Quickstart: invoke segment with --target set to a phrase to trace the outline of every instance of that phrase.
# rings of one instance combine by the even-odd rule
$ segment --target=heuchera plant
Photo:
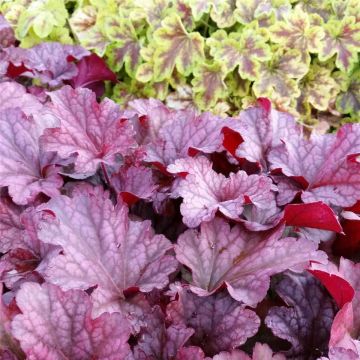
[[[360,243],[358,239],[360,186],[360,124],[346,124],[333,134],[308,136],[289,113],[276,110],[267,98],[259,98],[256,105],[233,117],[222,117],[192,108],[175,111],[156,99],[131,101],[123,110],[109,98],[99,99],[104,91],[104,80],[116,82],[116,76],[99,57],[78,46],[44,43],[25,49],[16,47],[14,35],[10,26],[1,28],[0,140],[0,358],[14,360],[34,359],[115,360],[127,359],[210,360],[356,359],[360,357],[360,276],[359,259]],[[175,32],[182,45],[185,29],[178,17],[171,13],[164,27],[159,21],[157,35],[165,47],[157,47],[159,63],[152,68],[166,76],[165,64],[189,75],[198,57],[202,57],[202,38],[196,33],[186,35],[187,48],[194,50],[190,64],[185,57],[177,62],[167,56],[165,48]],[[237,12],[215,3],[209,7],[194,1],[198,13],[209,11],[212,19],[223,26],[235,25]],[[224,44],[229,47],[250,45],[244,31],[244,43],[220,29],[213,38],[214,54],[222,54]],[[236,60],[225,65],[242,75],[247,63],[232,50]],[[261,71],[260,58],[268,55],[266,49],[253,64]],[[203,71],[213,71],[210,63]]]
[[[291,1],[287,0],[103,0],[74,1],[59,0],[10,0],[0,2],[0,10],[15,29],[16,36],[25,48],[46,40],[56,40],[68,44],[76,43],[103,56],[120,81],[114,88],[109,88],[107,94],[115,101],[123,105],[138,97],[152,97],[167,101],[168,106],[180,109],[191,108],[210,111],[222,115],[237,115],[239,111],[254,103],[257,97],[270,97],[275,109],[289,112],[300,118],[309,125],[319,124],[321,131],[336,127],[345,122],[356,122],[360,112],[359,64],[360,40],[360,2],[356,0]]]

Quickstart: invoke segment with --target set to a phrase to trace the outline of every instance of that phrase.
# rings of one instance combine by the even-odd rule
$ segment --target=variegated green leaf
[[[227,72],[232,71],[237,65],[239,70],[240,76],[244,79],[255,80],[258,75],[258,71],[261,61],[265,61],[270,59],[271,55],[269,46],[265,42],[263,37],[257,34],[251,29],[245,29],[243,32],[239,33],[238,32],[227,35],[224,30],[220,30],[213,34],[207,41],[210,48],[210,53],[218,62],[222,62]]]
[[[319,52],[322,44],[322,40],[325,35],[321,26],[322,20],[318,15],[310,15],[299,8],[295,8],[284,21],[280,21],[271,26],[270,30],[271,36],[271,41],[275,42],[290,49],[296,49],[300,51],[302,58],[308,62],[310,61],[309,52],[315,53]]]
[[[73,14],[69,22],[72,30],[74,34],[82,46],[88,49],[94,50],[96,52],[100,55],[103,55],[109,42],[110,42],[101,30],[97,24],[97,20],[99,15],[98,9],[93,6],[84,6],[84,7],[77,9]]]
[[[200,110],[210,110],[214,106],[215,106],[219,99],[225,98],[227,89],[226,85],[224,81],[226,74],[225,70],[220,63],[214,62],[211,64],[203,63],[194,69],[194,78],[192,81],[195,102]]]
[[[123,18],[119,16],[105,19],[105,33],[107,37],[112,43],[106,52],[111,66],[115,71],[119,71],[124,63],[125,65],[125,69],[129,75],[134,75],[140,63],[141,59],[140,55],[141,43],[130,19]]]
[[[351,71],[358,59],[358,54],[360,47],[360,22],[356,21],[356,17],[345,17],[341,20],[332,19],[325,24],[325,36],[322,42],[322,45],[319,52],[319,60],[324,61],[330,58],[336,54],[336,64],[339,69],[346,72]]]
[[[258,77],[256,79],[253,85],[253,91],[257,97],[268,97],[275,101],[278,101],[286,105],[289,105],[292,99],[296,98],[301,94],[298,85],[298,79],[300,79],[308,72],[308,64],[302,59],[302,55],[299,50],[284,50],[283,48],[279,48],[274,53],[272,58],[269,62],[261,64]]]
[[[360,67],[359,67],[349,74],[338,72],[335,75],[335,77],[338,82],[340,86],[341,90],[336,100],[336,106],[337,110],[344,114],[350,114],[358,118],[360,115]]]
[[[170,77],[175,67],[179,73],[186,76],[190,74],[196,64],[203,60],[204,56],[204,40],[201,35],[197,32],[188,33],[184,27],[179,16],[175,14],[171,14],[163,20],[161,28],[155,31],[153,39],[155,48],[154,57],[154,77],[159,81]]]

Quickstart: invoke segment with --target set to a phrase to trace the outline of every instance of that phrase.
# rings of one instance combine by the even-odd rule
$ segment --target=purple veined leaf
[[[28,70],[20,75],[32,78],[38,78],[43,84],[47,84],[52,87],[55,87],[63,84],[63,81],[70,80],[77,75],[78,71],[76,65],[71,61],[75,60],[79,60],[85,56],[89,55],[88,51],[80,46],[64,45],[54,42],[45,42],[28,49],[18,48],[13,47],[5,49],[8,61],[15,66],[23,66]]]
[[[127,341],[130,334],[130,327],[126,319],[119,314],[104,314],[96,318],[91,317],[92,304],[88,295],[80,290],[72,290],[64,292],[59,288],[50,284],[38,284],[29,282],[22,285],[16,296],[16,301],[22,313],[16,316],[12,322],[12,333],[20,341],[21,347],[29,359],[48,360],[72,359],[77,360],[90,359],[109,360],[124,359],[131,353]]]
[[[274,354],[270,347],[266,344],[256,343],[254,347],[252,357],[251,357],[244,352],[240,350],[234,350],[231,352],[222,352],[217,355],[213,357],[213,360],[284,360],[286,359],[284,355],[279,353]]]
[[[55,220],[42,223],[38,235],[41,241],[55,245],[60,245],[63,249],[63,255],[59,255],[51,260],[45,275],[49,281],[58,285],[65,289],[86,289],[97,286],[92,295],[94,306],[94,313],[98,314],[107,311],[121,311],[128,289],[137,289],[141,292],[149,292],[155,288],[162,289],[168,284],[168,275],[175,271],[177,267],[177,262],[174,257],[166,254],[173,246],[163,235],[155,235],[151,227],[150,221],[130,221],[128,217],[128,209],[126,205],[120,202],[115,206],[111,203],[107,193],[98,187],[91,191],[81,188],[74,192],[72,198],[61,196],[52,199],[47,203],[43,205],[43,209],[52,211],[55,215]]]
[[[270,328],[275,335],[290,342],[292,346],[285,354],[288,358],[309,359],[316,359],[323,354],[327,353],[330,334],[330,328],[337,310],[337,306],[333,300],[317,279],[306,273],[298,274],[288,272],[277,285],[275,289],[278,294],[283,300],[287,306],[277,307],[271,308],[265,320],[266,325]]]
[[[260,320],[255,312],[248,309],[233,299],[225,292],[215,294],[208,297],[200,297],[193,293],[188,289],[179,287],[176,300],[171,302],[167,307],[167,318],[172,324],[181,325],[194,329],[194,333],[190,339],[192,345],[200,346],[208,356],[214,355],[221,351],[228,351],[245,343],[247,339],[256,334],[260,324]]]
[[[6,48],[14,44],[16,40],[13,28],[11,26],[1,14],[0,16],[0,48]]]
[[[155,183],[151,169],[143,166],[122,166],[117,173],[113,174],[111,178],[111,182],[115,189],[120,195],[123,200],[128,204],[131,205],[139,199],[143,199],[150,200],[154,195],[158,187]]]
[[[360,126],[357,124],[348,124],[340,128],[336,134],[317,135],[313,134],[308,141],[301,138],[293,139],[289,141],[284,140],[284,144],[280,145],[272,150],[269,156],[272,169],[281,169],[282,173],[298,182],[297,191],[294,185],[292,194],[293,198],[298,191],[302,193],[301,197],[304,202],[309,202],[322,201],[327,204],[344,207],[353,205],[360,196],[360,165],[356,159],[356,154],[360,153]]]
[[[89,88],[95,92],[97,97],[103,96],[104,90],[104,81],[109,80],[107,81],[117,82],[116,74],[110,70],[103,59],[94,53],[84,57],[76,64],[77,68],[77,75],[73,77],[70,81],[70,83],[74,88],[83,87]]]
[[[64,182],[58,173],[58,168],[48,162],[48,157],[41,149],[39,143],[39,138],[43,130],[43,126],[36,123],[32,117],[27,117],[20,109],[16,108],[0,112],[0,186],[8,186],[8,191],[14,202],[20,205],[25,205],[33,201],[38,194],[43,193],[51,197],[59,194],[58,190]]]
[[[17,107],[21,109],[28,116],[37,112],[41,110],[42,106],[41,102],[33,95],[27,92],[25,87],[15,82],[2,82],[0,85],[0,97],[1,101],[0,106],[0,111],[6,110]]]
[[[289,269],[301,270],[307,267],[310,261],[326,262],[326,253],[317,250],[317,245],[305,238],[281,238],[285,226],[279,226],[271,231],[260,233],[248,232],[241,225],[236,225],[232,228],[222,219],[216,217],[213,221],[201,224],[200,231],[190,229],[180,235],[175,249],[177,260],[190,269],[192,273],[191,290],[202,297],[213,293],[225,284],[231,296],[236,300],[241,301],[250,306],[256,306],[265,296],[269,287],[271,276]]]
[[[247,175],[245,171],[239,171],[236,173],[231,173],[228,178],[221,174],[217,174],[212,168],[212,164],[206,157],[200,156],[201,157],[182,159],[176,160],[174,164],[168,166],[167,170],[171,173],[176,174],[187,173],[186,178],[180,179],[178,185],[175,185],[172,196],[177,197],[181,196],[183,200],[181,207],[181,211],[184,223],[190,227],[196,227],[203,221],[209,221],[214,218],[217,211],[232,219],[238,220],[246,203],[250,203],[260,208],[266,208],[272,199],[272,190],[274,187],[270,178],[260,175]]]
[[[42,145],[46,151],[52,151],[57,152],[59,156],[66,159],[77,153],[75,164],[75,171],[74,175],[90,176],[95,173],[100,163],[105,163],[111,165],[116,165],[116,155],[120,154],[124,155],[128,153],[131,148],[135,147],[134,134],[132,127],[128,120],[123,118],[123,114],[115,103],[108,99],[103,100],[100,104],[96,102],[96,97],[94,93],[88,89],[82,88],[73,89],[69,86],[65,86],[59,90],[49,93],[52,102],[46,110],[47,116],[57,118],[59,123],[58,127],[47,129],[41,139]]]
[[[226,121],[217,116],[207,113],[203,113],[199,115],[193,110],[184,110],[180,111],[172,111],[168,114],[166,114],[168,119],[164,122],[159,124],[157,136],[151,143],[146,146],[147,155],[145,161],[152,163],[159,163],[166,166],[174,162],[176,159],[189,157],[189,153],[198,153],[196,152],[210,153],[222,150],[222,138],[221,129],[226,125]],[[159,121],[156,112],[154,117],[150,112],[149,118],[150,122],[149,126],[152,127],[151,120],[155,119]],[[156,108],[161,111],[162,109]]]
[[[258,99],[257,106],[242,111],[232,126],[230,122],[228,126],[241,135],[243,141],[236,150],[235,155],[239,158],[245,158],[246,160],[260,164],[262,168],[267,169],[268,165],[268,154],[273,147],[280,145],[282,140],[286,140],[291,141],[295,138],[301,135],[301,130],[294,119],[290,114],[278,111],[272,108],[269,99]]]
[[[160,359],[167,360],[183,360],[187,359],[182,351],[185,344],[194,332],[194,330],[183,325],[171,325],[167,328],[165,322],[165,317],[159,306],[155,306],[147,315],[146,324],[140,332],[140,339],[134,349],[134,358],[137,360]]]

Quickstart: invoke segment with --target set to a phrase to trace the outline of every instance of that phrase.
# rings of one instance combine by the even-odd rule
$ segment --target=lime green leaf
[[[156,48],[154,55],[154,74],[157,80],[162,80],[170,77],[175,67],[179,73],[186,76],[190,74],[194,66],[204,59],[204,40],[201,35],[197,32],[188,33],[184,27],[179,16],[175,14],[172,14],[165,18],[162,23],[162,27],[154,32],[154,43]]]
[[[341,20],[332,19],[325,24],[325,38],[323,39],[321,48],[319,54],[319,60],[324,61],[336,54],[336,66],[343,71],[347,72],[351,71],[358,59],[358,52],[360,48],[360,22],[356,22],[355,17],[345,17]]]
[[[226,85],[224,81],[226,74],[224,69],[220,63],[214,62],[211,64],[203,63],[194,69],[194,78],[192,81],[195,102],[200,110],[210,110],[214,106],[215,106],[219,99],[225,98],[227,89]]]
[[[318,64],[313,64],[308,72],[304,78],[300,80],[299,85],[301,92],[301,98],[300,96],[302,102],[310,103],[314,108],[318,110],[323,111],[327,110],[331,102],[335,97],[339,90],[339,86],[338,85],[331,75],[331,69],[325,67]]]
[[[236,23],[237,19],[238,10],[236,6],[236,0],[212,0],[212,8],[210,13],[212,20],[216,23],[219,28],[224,28],[233,26]]]
[[[21,12],[17,25],[16,34],[19,39],[24,38],[28,33],[31,27],[33,29],[35,34],[41,38],[46,38],[52,31],[54,26],[63,26],[65,25],[68,14],[63,0],[34,0]]]
[[[206,0],[187,0],[187,3],[190,7],[192,11],[192,14],[195,20],[198,21],[205,13],[209,13],[212,5],[212,1]]]
[[[207,41],[207,43],[210,47],[210,54],[219,62],[223,63],[226,71],[229,72],[233,70],[238,65],[240,76],[244,79],[255,80],[258,75],[258,70],[260,66],[260,62],[268,60],[271,58],[270,48],[265,42],[264,38],[256,33],[251,29],[245,29],[243,32],[239,33],[238,32],[227,35],[224,30],[220,30],[213,34]]]
[[[308,64],[302,59],[302,55],[299,50],[286,50],[282,48],[278,48],[274,53],[270,62],[261,64],[259,71],[259,74],[253,85],[253,91],[257,97],[268,97],[275,101],[280,102],[285,105],[289,105],[292,99],[297,98],[300,94],[297,80],[303,77],[308,72]]]
[[[242,79],[237,71],[233,71],[232,73],[228,74],[228,75],[225,80],[225,82],[228,88],[231,95],[233,96],[240,97],[244,97],[248,95],[249,94],[250,86],[250,81]]]
[[[309,52],[318,53],[321,46],[321,41],[325,35],[322,27],[313,24],[318,24],[322,22],[322,19],[317,15],[310,15],[306,13],[299,8],[295,8],[284,21],[279,21],[270,27],[271,41],[282,45],[290,49],[296,49],[300,51],[303,59],[309,62],[310,60]]]
[[[107,52],[110,65],[114,71],[119,71],[125,62],[125,68],[128,74],[131,75],[135,74],[141,59],[140,55],[141,43],[138,38],[135,30],[132,24],[131,20],[122,18],[120,17],[110,17],[105,20],[105,35],[113,42]]]
[[[109,41],[106,37],[102,32],[97,24],[97,18],[99,15],[98,9],[93,6],[85,6],[76,10],[73,14],[70,20],[70,25],[73,32],[76,37],[82,46],[90,50],[95,50],[95,52],[102,56],[104,53],[109,42]]]
[[[338,72],[333,76],[338,80],[341,90],[336,100],[336,106],[337,110],[344,114],[350,114],[355,117],[360,117],[360,68],[356,68],[350,75],[340,72]]]

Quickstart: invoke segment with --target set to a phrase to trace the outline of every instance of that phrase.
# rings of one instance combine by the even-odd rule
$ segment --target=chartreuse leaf
[[[177,14],[171,14],[163,20],[162,27],[155,31],[153,35],[154,47],[155,47],[154,58],[154,77],[159,81],[170,77],[175,67],[179,73],[186,76],[190,74],[196,64],[203,60],[204,56],[204,40],[201,35],[197,32],[188,33],[185,28],[180,18]]]
[[[360,115],[360,67],[358,67],[349,75],[340,71],[334,74],[334,76],[337,80],[339,84],[341,90],[336,100],[336,106],[337,110],[344,114],[350,114],[355,116],[355,117]]]
[[[278,48],[273,54],[272,58],[269,62],[261,64],[258,77],[255,80],[253,87],[253,91],[257,97],[268,97],[275,101],[278,100],[285,104],[290,104],[291,100],[298,97],[300,93],[297,80],[303,77],[308,72],[308,65],[302,57],[302,53],[298,49],[286,50],[283,48]]]
[[[341,20],[333,19],[329,20],[324,26],[325,30],[325,36],[322,42],[322,45],[319,52],[319,59],[323,62],[336,54],[336,66],[343,71],[347,72],[351,71],[358,60],[358,54],[360,46],[360,23],[355,17],[349,16],[350,17],[345,17]]]
[[[224,30],[220,30],[215,33],[206,41],[210,48],[210,53],[217,61],[222,63],[228,74],[231,71],[237,66],[240,75],[243,79],[256,80],[260,66],[260,61],[265,61],[270,59],[271,55],[269,46],[266,44],[263,36],[255,33],[253,29],[246,29],[241,32],[233,32],[228,35]]]
[[[63,27],[65,25],[68,14],[63,0],[44,0],[46,1],[34,0],[21,12],[17,26],[16,33],[19,38],[24,38],[31,28],[33,28],[35,34],[41,38],[46,38],[52,31],[55,26]]]
[[[187,4],[190,6],[192,13],[193,16],[196,21],[200,20],[200,19],[204,14],[209,13],[212,5],[212,1],[206,0],[187,0]]]
[[[322,20],[319,16],[312,14],[310,15],[299,8],[295,8],[284,21],[278,21],[270,28],[271,40],[272,41],[290,49],[296,49],[300,51],[302,58],[308,62],[310,59],[309,52],[315,53],[319,52],[322,42],[321,42],[325,35],[321,26]]]
[[[237,20],[237,14],[238,12],[236,4],[236,0],[212,0],[211,18],[216,23],[219,28],[224,28],[233,26]]]
[[[226,85],[224,81],[226,74],[223,67],[220,63],[215,62],[211,64],[205,63],[201,65],[194,69],[194,78],[192,82],[194,94],[195,102],[201,110],[208,110],[216,105],[217,101],[226,97],[227,89]]]

